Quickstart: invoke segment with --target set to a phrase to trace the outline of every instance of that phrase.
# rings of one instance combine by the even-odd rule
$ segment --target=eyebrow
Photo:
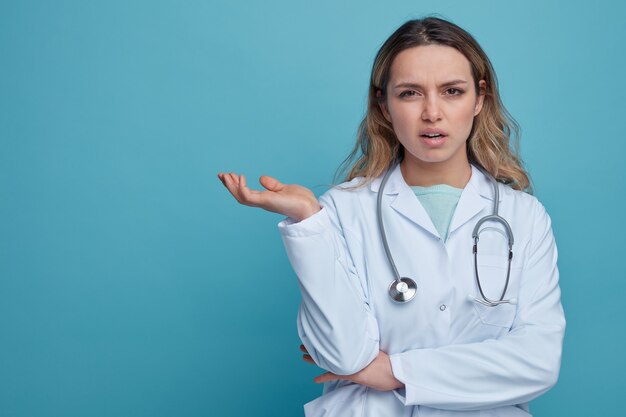
[[[394,86],[394,88],[422,88],[422,86],[416,83],[404,82],[403,82]],[[446,87],[454,85],[463,84],[467,84],[468,82],[464,80],[459,79],[455,80],[454,80],[443,83],[438,86],[439,88]]]

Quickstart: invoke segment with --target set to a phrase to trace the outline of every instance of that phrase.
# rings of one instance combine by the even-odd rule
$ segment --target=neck
[[[458,188],[465,188],[471,177],[471,166],[467,160],[460,164],[432,163],[426,163],[422,161],[410,161],[405,158],[401,163],[400,168],[405,181],[410,186],[422,186],[426,187],[438,184],[446,184]]]

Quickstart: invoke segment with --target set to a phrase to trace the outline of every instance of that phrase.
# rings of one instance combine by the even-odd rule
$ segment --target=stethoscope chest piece
[[[417,288],[416,282],[412,278],[403,277],[399,280],[393,280],[389,287],[389,294],[394,301],[399,302],[406,302],[411,300],[415,296]]]

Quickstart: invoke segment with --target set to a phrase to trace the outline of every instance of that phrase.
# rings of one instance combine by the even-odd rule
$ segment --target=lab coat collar
[[[450,225],[449,233],[451,233],[484,210],[486,216],[492,206],[494,196],[493,187],[488,177],[473,165],[471,165],[472,173],[470,180],[462,192]],[[406,184],[401,172],[399,163],[393,169],[384,190],[384,195],[397,196],[391,200],[390,206],[395,210],[435,236],[440,237],[430,217],[417,198],[410,186]],[[385,173],[373,180],[370,186],[371,191],[377,193]]]
[[[458,203],[449,228],[449,234],[477,216],[482,212],[482,217],[492,213],[492,209],[495,196],[492,183],[489,177],[475,166],[471,164],[472,174],[470,180],[464,189]],[[500,202],[502,197],[500,191]]]

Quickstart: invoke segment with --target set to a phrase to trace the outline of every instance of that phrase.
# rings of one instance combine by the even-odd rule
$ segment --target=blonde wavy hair
[[[470,63],[476,92],[485,94],[482,110],[475,118],[467,143],[467,153],[469,162],[482,167],[499,181],[509,185],[515,189],[532,193],[532,187],[529,176],[523,167],[519,152],[520,127],[503,105],[499,95],[496,74],[488,57],[474,38],[467,32],[455,24],[437,17],[430,16],[425,18],[408,21],[401,26],[387,39],[378,52],[374,61],[369,88],[367,113],[359,127],[356,144],[349,156],[340,164],[335,176],[335,181],[349,169],[344,181],[349,181],[356,177],[366,178],[357,187],[363,186],[380,175],[395,161],[401,161],[404,156],[404,149],[398,140],[391,124],[384,116],[379,104],[386,99],[386,87],[390,79],[390,71],[393,60],[402,51],[409,48],[425,45],[441,45],[453,47],[462,53]],[[479,89],[479,80],[484,80],[486,84],[484,91]]]

